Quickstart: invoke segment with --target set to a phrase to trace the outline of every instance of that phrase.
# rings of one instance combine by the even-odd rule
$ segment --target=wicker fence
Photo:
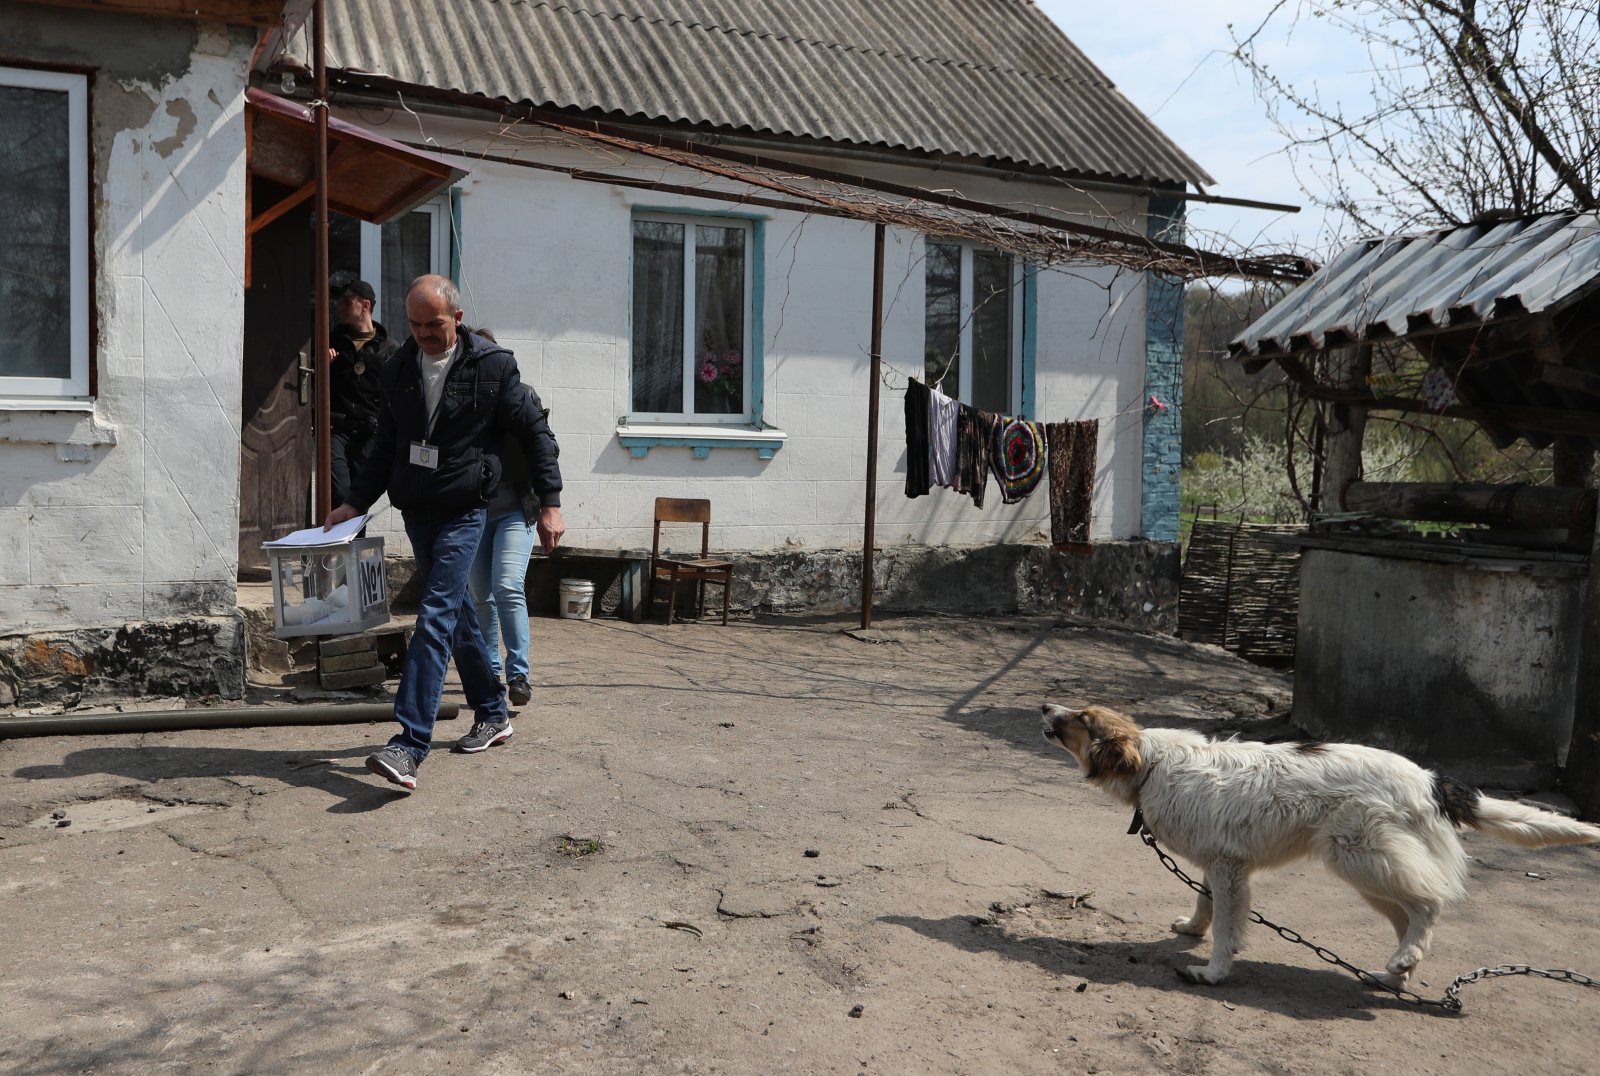
[[[1262,665],[1292,666],[1296,641],[1300,553],[1297,549],[1272,540],[1272,536],[1295,533],[1302,527],[1243,523],[1233,521],[1195,520],[1183,566],[1178,619],[1178,635],[1188,640],[1216,644]]]

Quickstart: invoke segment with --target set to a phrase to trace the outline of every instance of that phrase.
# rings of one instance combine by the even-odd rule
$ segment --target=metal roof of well
[[[1114,180],[1174,184],[1211,182],[1210,177],[1120,93],[1106,76],[1029,0],[341,0],[326,12],[329,66],[387,75],[400,81],[550,108],[756,134],[774,134],[846,145],[914,151]]]
[[[1552,313],[1600,289],[1600,213],[1559,214],[1459,226],[1426,234],[1363,240],[1348,247],[1265,313],[1229,344],[1233,353],[1245,361],[1465,327],[1528,314]]]
[[[1572,437],[1600,446],[1600,301],[1600,213],[1556,214],[1455,227],[1423,235],[1368,240],[1351,245],[1229,343],[1234,355],[1250,369],[1276,359],[1293,366],[1299,352],[1404,339],[1448,377],[1449,393],[1429,403],[1425,380],[1420,404],[1398,389],[1373,387],[1375,406],[1433,410],[1477,421],[1502,446],[1522,437],[1538,448],[1558,437]]]

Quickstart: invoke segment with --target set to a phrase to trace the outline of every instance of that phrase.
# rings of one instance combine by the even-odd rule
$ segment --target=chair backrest
[[[709,499],[662,498],[655,500],[654,525],[652,544],[652,560],[660,556],[661,523],[700,523],[702,527],[700,557],[706,557],[709,551],[709,526],[711,518],[711,508]]]

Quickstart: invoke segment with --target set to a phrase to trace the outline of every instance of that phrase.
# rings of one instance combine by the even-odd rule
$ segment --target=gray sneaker
[[[391,744],[368,757],[366,764],[369,770],[410,791],[417,787],[417,771],[416,762],[409,752],[400,746]]]
[[[525,677],[519,675],[511,678],[508,684],[509,699],[512,705],[519,706],[526,706],[531,700],[532,694],[530,684]]]
[[[477,720],[470,732],[456,741],[455,750],[465,753],[475,753],[483,751],[494,745],[510,738],[514,731],[509,722],[493,722]]]

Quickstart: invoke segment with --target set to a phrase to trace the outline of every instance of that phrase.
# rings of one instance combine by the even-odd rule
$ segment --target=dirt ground
[[[409,797],[367,773],[362,760],[391,729],[362,725],[0,740],[0,908],[5,960],[0,982],[0,1071],[13,1072],[1129,1073],[1593,1072],[1600,991],[1523,976],[1466,987],[1461,1017],[1415,1010],[1371,992],[1312,953],[1259,929],[1229,982],[1208,989],[1185,985],[1172,971],[1210,944],[1168,933],[1189,894],[1127,830],[1128,813],[1091,788],[1040,734],[1042,700],[1110,702],[1146,721],[1271,737],[1287,734],[1288,680],[1214,650],[1118,630],[1040,619],[885,619],[861,639],[842,621],[672,625],[536,620],[537,694],[510,743],[474,757],[435,751]],[[1508,961],[1600,973],[1600,850],[1517,851],[1470,834],[1474,898],[1445,917],[1419,991],[1435,997],[1456,973]],[[1393,945],[1388,926],[1318,866],[1302,865],[1258,878],[1256,908],[1364,967],[1380,967]],[[466,729],[459,720],[439,724],[441,747]]]

